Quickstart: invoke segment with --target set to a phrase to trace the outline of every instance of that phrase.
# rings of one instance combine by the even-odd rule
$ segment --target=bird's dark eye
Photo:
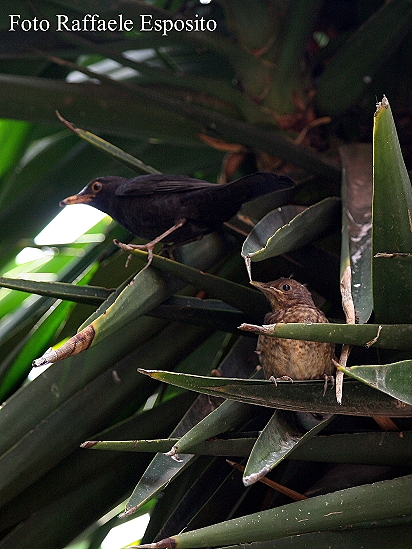
[[[97,181],[95,181],[92,185],[92,190],[96,193],[100,192],[101,188],[102,190],[103,184],[101,182]]]
[[[282,287],[284,291],[288,291],[291,290],[291,286],[288,284],[284,284]]]

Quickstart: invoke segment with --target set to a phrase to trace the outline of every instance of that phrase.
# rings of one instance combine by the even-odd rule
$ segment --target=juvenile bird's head
[[[110,214],[110,206],[116,190],[125,180],[124,178],[115,176],[104,176],[87,183],[89,184],[77,194],[68,197],[60,202],[60,206],[72,205],[73,204],[88,204],[106,213]]]
[[[287,308],[299,305],[306,305],[311,307],[315,307],[312,297],[308,289],[303,285],[293,279],[287,278],[281,278],[274,281],[264,283],[255,281],[251,281],[252,285],[257,288],[266,296],[270,303],[272,310]]]

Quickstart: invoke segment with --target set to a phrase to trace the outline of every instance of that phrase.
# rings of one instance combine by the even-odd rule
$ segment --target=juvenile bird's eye
[[[92,190],[97,193],[101,190],[103,186],[101,182],[97,181],[95,181],[92,185]]]
[[[284,289],[282,290],[288,291],[292,288],[291,287],[289,284],[284,284],[282,288]]]

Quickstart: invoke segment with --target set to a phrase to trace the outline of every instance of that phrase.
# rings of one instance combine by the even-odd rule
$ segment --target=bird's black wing
[[[163,193],[176,193],[209,188],[215,184],[186,176],[171,174],[156,174],[154,175],[145,175],[129,179],[117,187],[115,194],[119,196],[139,196]]]

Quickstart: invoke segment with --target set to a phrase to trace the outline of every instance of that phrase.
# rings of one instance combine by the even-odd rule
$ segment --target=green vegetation
[[[258,0],[213,0],[207,5],[195,0],[112,1],[40,0],[33,2],[5,1],[0,16],[0,101],[0,396],[0,548],[62,549],[77,537],[78,548],[98,549],[109,530],[132,515],[152,513],[143,544],[172,537],[178,547],[225,547],[250,542],[251,549],[344,547],[409,548],[412,517],[410,451],[412,405],[411,382],[412,193],[410,179],[412,4],[409,0],[361,2]],[[217,183],[261,170],[288,174],[296,183],[296,188],[250,201],[228,228],[178,249],[175,261],[157,255],[146,270],[146,253],[136,251],[126,269],[126,254],[113,245],[113,238],[128,242],[133,237],[106,217],[72,244],[35,245],[34,238],[59,211],[58,202],[101,174],[131,177],[145,172],[181,173]],[[308,284],[333,325],[276,325],[276,336],[337,342],[341,363],[336,390],[328,386],[323,396],[323,381],[279,382],[277,386],[256,375],[255,337],[268,306],[263,297],[248,284],[249,278],[266,281],[290,275]],[[91,331],[94,338],[89,348],[57,361],[34,380],[27,380],[33,362],[53,346],[62,354],[79,330]],[[216,21],[216,30],[195,32],[184,22],[201,20]],[[37,250],[38,258],[22,264],[15,258],[26,246]],[[121,30],[107,30],[109,22],[133,21]],[[123,501],[123,518],[106,516]],[[72,26],[55,29],[63,13]],[[154,25],[151,31],[140,28],[143,21]],[[95,12],[98,31],[90,32]]]

